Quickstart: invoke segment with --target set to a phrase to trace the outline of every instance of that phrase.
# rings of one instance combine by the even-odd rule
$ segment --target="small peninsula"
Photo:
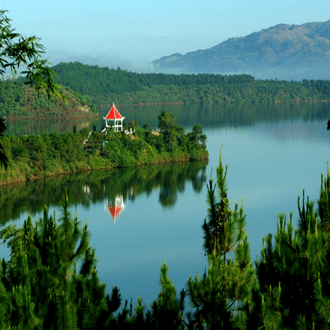
[[[7,170],[0,168],[0,184],[7,184],[15,182],[22,182],[67,173],[118,167],[126,167],[159,163],[165,163],[187,161],[203,159],[208,159],[208,152],[206,148],[206,138],[200,125],[195,125],[190,133],[186,134],[184,128],[178,125],[175,117],[171,112],[163,111],[158,118],[158,131],[152,131],[147,122],[142,128],[132,121],[120,131],[115,131],[112,126],[105,128],[98,132],[85,128],[79,132],[62,134],[49,134],[21,136],[7,136],[1,137],[0,141],[9,160],[10,165]]]

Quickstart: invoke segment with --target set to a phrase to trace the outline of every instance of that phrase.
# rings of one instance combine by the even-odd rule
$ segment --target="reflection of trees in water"
[[[159,190],[159,201],[163,207],[169,207],[175,204],[178,199],[178,192],[183,193],[187,182],[191,182],[195,192],[200,192],[203,185],[206,181],[205,171],[207,162],[180,163],[174,163],[162,165],[148,166],[102,171],[96,171],[71,175],[66,175],[49,178],[42,181],[38,181],[28,182],[24,184],[16,184],[0,187],[0,215],[1,223],[5,223],[11,219],[18,219],[21,213],[27,210],[32,213],[37,213],[42,212],[44,205],[53,206],[59,206],[63,196],[64,188],[67,187],[70,202],[76,209],[79,204],[88,210],[94,203],[102,203],[106,200],[114,200],[118,194],[123,196],[124,201],[129,200],[134,201],[138,195],[143,194],[149,195],[155,190]]]
[[[191,182],[193,188],[195,192],[200,193],[202,188],[206,181],[205,169],[201,170],[193,167],[187,167],[179,168],[181,167],[173,166],[175,167],[170,167],[167,171],[163,172],[163,176],[161,181],[161,186],[159,194],[159,201],[163,207],[170,208],[168,207],[173,207],[178,199],[178,193],[183,193],[185,190],[186,182]]]
[[[192,180],[192,182],[193,190],[198,193],[200,193],[201,192],[204,185],[207,179],[205,172],[205,171],[198,173]]]
[[[140,126],[147,122],[149,122],[151,128],[156,128],[158,124],[158,116],[162,110],[167,110],[173,113],[178,120],[178,125],[189,126],[193,126],[198,123],[202,125],[203,129],[210,127],[233,127],[250,126],[257,122],[270,121],[278,121],[290,119],[317,120],[327,120],[329,116],[330,106],[328,103],[311,103],[307,102],[298,104],[294,103],[268,104],[246,104],[224,105],[185,105],[175,106],[171,105],[147,107],[123,107],[122,111],[127,118],[138,121]]]
[[[302,118],[304,120],[312,121],[329,120],[330,107],[329,103],[313,103],[307,102],[298,104],[294,103],[268,104],[246,104],[224,105],[181,105],[179,106],[171,105],[140,107],[122,107],[121,111],[126,118],[128,123],[132,119],[138,122],[140,127],[148,121],[152,129],[158,127],[158,115],[164,110],[172,112],[178,120],[179,125],[192,127],[197,124],[201,124],[204,129],[210,127],[239,127],[250,126],[257,122],[272,121],[277,121]],[[46,133],[69,133],[73,132],[74,123],[77,127],[77,131],[85,127],[90,127],[91,130],[94,124],[99,131],[104,123],[103,118],[109,109],[101,109],[100,112],[99,120],[83,120],[85,119],[59,121],[55,120],[47,120],[37,121],[37,120],[10,122],[8,124],[8,134],[13,135],[31,135]]]
[[[178,198],[176,190],[171,188],[172,187],[164,186],[162,187],[161,188],[159,194],[159,201],[163,207],[168,208],[170,208],[174,206],[177,201]]]
[[[121,111],[126,118],[128,123],[132,119],[138,122],[140,127],[148,121],[152,129],[158,127],[158,115],[164,110],[172,112],[178,120],[178,124],[184,126],[193,126],[199,123],[204,129],[210,127],[233,127],[250,126],[257,122],[266,121],[277,121],[302,118],[304,120],[317,121],[329,119],[330,106],[329,103],[313,103],[307,102],[298,104],[294,103],[270,104],[246,104],[224,105],[171,105],[140,107],[122,107]],[[104,122],[103,118],[109,109],[100,109],[99,120],[91,119],[63,120],[64,121],[52,120],[28,120],[13,122],[8,122],[8,135],[32,135],[46,133],[72,133],[75,124],[78,131],[85,127],[91,128],[95,125],[97,130],[100,130]]]

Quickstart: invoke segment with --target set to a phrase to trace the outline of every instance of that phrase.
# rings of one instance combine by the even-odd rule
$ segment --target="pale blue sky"
[[[42,43],[46,48],[50,61],[56,62],[60,58],[68,56],[83,56],[120,58],[131,61],[151,61],[176,52],[183,54],[188,52],[211,47],[229,38],[243,36],[281,23],[292,24],[299,24],[318,21],[325,21],[330,19],[330,0],[324,0],[210,0],[120,0],[116,1],[108,0],[52,0],[4,0],[1,8],[8,10],[8,15],[12,20],[12,24],[17,32],[28,36],[35,35],[42,39]]]

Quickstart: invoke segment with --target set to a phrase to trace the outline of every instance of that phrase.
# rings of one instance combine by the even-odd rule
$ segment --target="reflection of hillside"
[[[205,169],[208,162],[193,162],[191,163],[184,163],[150,166],[102,171],[97,171],[72,175],[59,176],[40,181],[28,182],[24,184],[18,184],[6,186],[0,188],[0,220],[2,225],[11,219],[18,219],[21,213],[27,210],[32,213],[37,213],[43,210],[44,205],[53,206],[59,206],[62,199],[64,187],[67,187],[70,202],[74,205],[78,204],[88,208],[93,204],[102,202],[106,199],[110,200],[114,200],[118,194],[122,195],[124,200],[133,200],[140,194],[146,193],[148,195],[155,189],[159,190],[159,201],[165,207],[174,205],[177,199],[178,192],[183,192],[187,182],[191,182],[194,190],[200,192],[206,180]]]
[[[235,127],[250,126],[257,122],[274,121],[303,118],[305,120],[322,120],[329,119],[330,113],[330,105],[327,103],[316,103],[286,104],[282,103],[280,104],[257,104],[251,105],[245,104],[237,105],[184,105],[176,106],[172,105],[144,107],[125,107],[121,108],[122,113],[130,120],[133,119],[138,122],[141,126],[148,121],[153,129],[158,125],[158,116],[162,110],[169,110],[177,117],[179,125],[191,127],[198,123],[202,125],[203,129],[210,127]]]
[[[192,127],[198,123],[202,125],[203,129],[215,127],[239,127],[250,126],[258,122],[281,121],[291,119],[302,119],[313,121],[328,120],[330,117],[330,105],[327,103],[314,103],[286,104],[282,103],[280,104],[257,104],[215,105],[174,105],[154,106],[132,107],[123,107],[119,109],[126,118],[127,123],[132,119],[138,122],[140,127],[148,121],[152,129],[158,127],[158,116],[162,110],[167,110],[173,113],[178,120],[179,125],[186,127]],[[85,127],[91,127],[96,126],[97,130],[100,130],[104,121],[103,118],[109,110],[108,108],[100,109],[99,120],[88,121],[83,119],[58,121],[59,120],[36,121],[38,120],[24,121],[19,121],[12,123],[8,123],[8,134],[13,135],[23,135],[48,133],[71,133],[75,123],[78,131]]]

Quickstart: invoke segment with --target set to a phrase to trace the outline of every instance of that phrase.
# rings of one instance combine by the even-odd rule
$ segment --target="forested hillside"
[[[77,62],[75,63],[62,63],[53,67],[58,76],[59,82],[62,86],[62,93],[68,98],[68,105],[60,100],[55,104],[49,101],[44,94],[37,96],[31,87],[24,85],[23,79],[0,81],[0,117],[5,117],[9,119],[22,118],[42,118],[57,117],[68,118],[97,116],[97,110],[102,107],[107,107],[114,103],[121,106],[128,105],[190,104],[255,104],[290,103],[330,101],[330,81],[324,80],[303,80],[302,82],[269,80],[256,80],[250,75],[243,75],[190,74],[139,74],[125,71],[118,68],[117,70],[86,65]]]
[[[73,91],[66,87],[65,88],[61,87],[61,93],[67,98],[68,102],[66,105],[61,99],[56,104],[47,98],[46,94],[37,95],[32,87],[25,85],[23,79],[10,79],[0,82],[0,117],[7,117],[8,119],[23,118],[37,118],[39,119],[53,117],[71,118],[80,117],[93,117],[97,116],[97,108],[90,102],[89,97],[80,95],[79,93]]]
[[[255,80],[252,76],[243,74],[239,75],[196,74],[183,74],[179,75],[169,74],[139,74],[125,71],[120,69],[112,69],[86,65],[77,62],[73,63],[62,63],[52,67],[59,77],[59,83],[69,87],[75,91],[89,96],[91,101],[98,106],[108,105],[114,102],[118,105],[157,104],[198,104],[202,103],[211,104],[263,103],[319,101],[330,100],[330,82],[324,80],[310,81],[306,80],[302,82],[269,80]]]

